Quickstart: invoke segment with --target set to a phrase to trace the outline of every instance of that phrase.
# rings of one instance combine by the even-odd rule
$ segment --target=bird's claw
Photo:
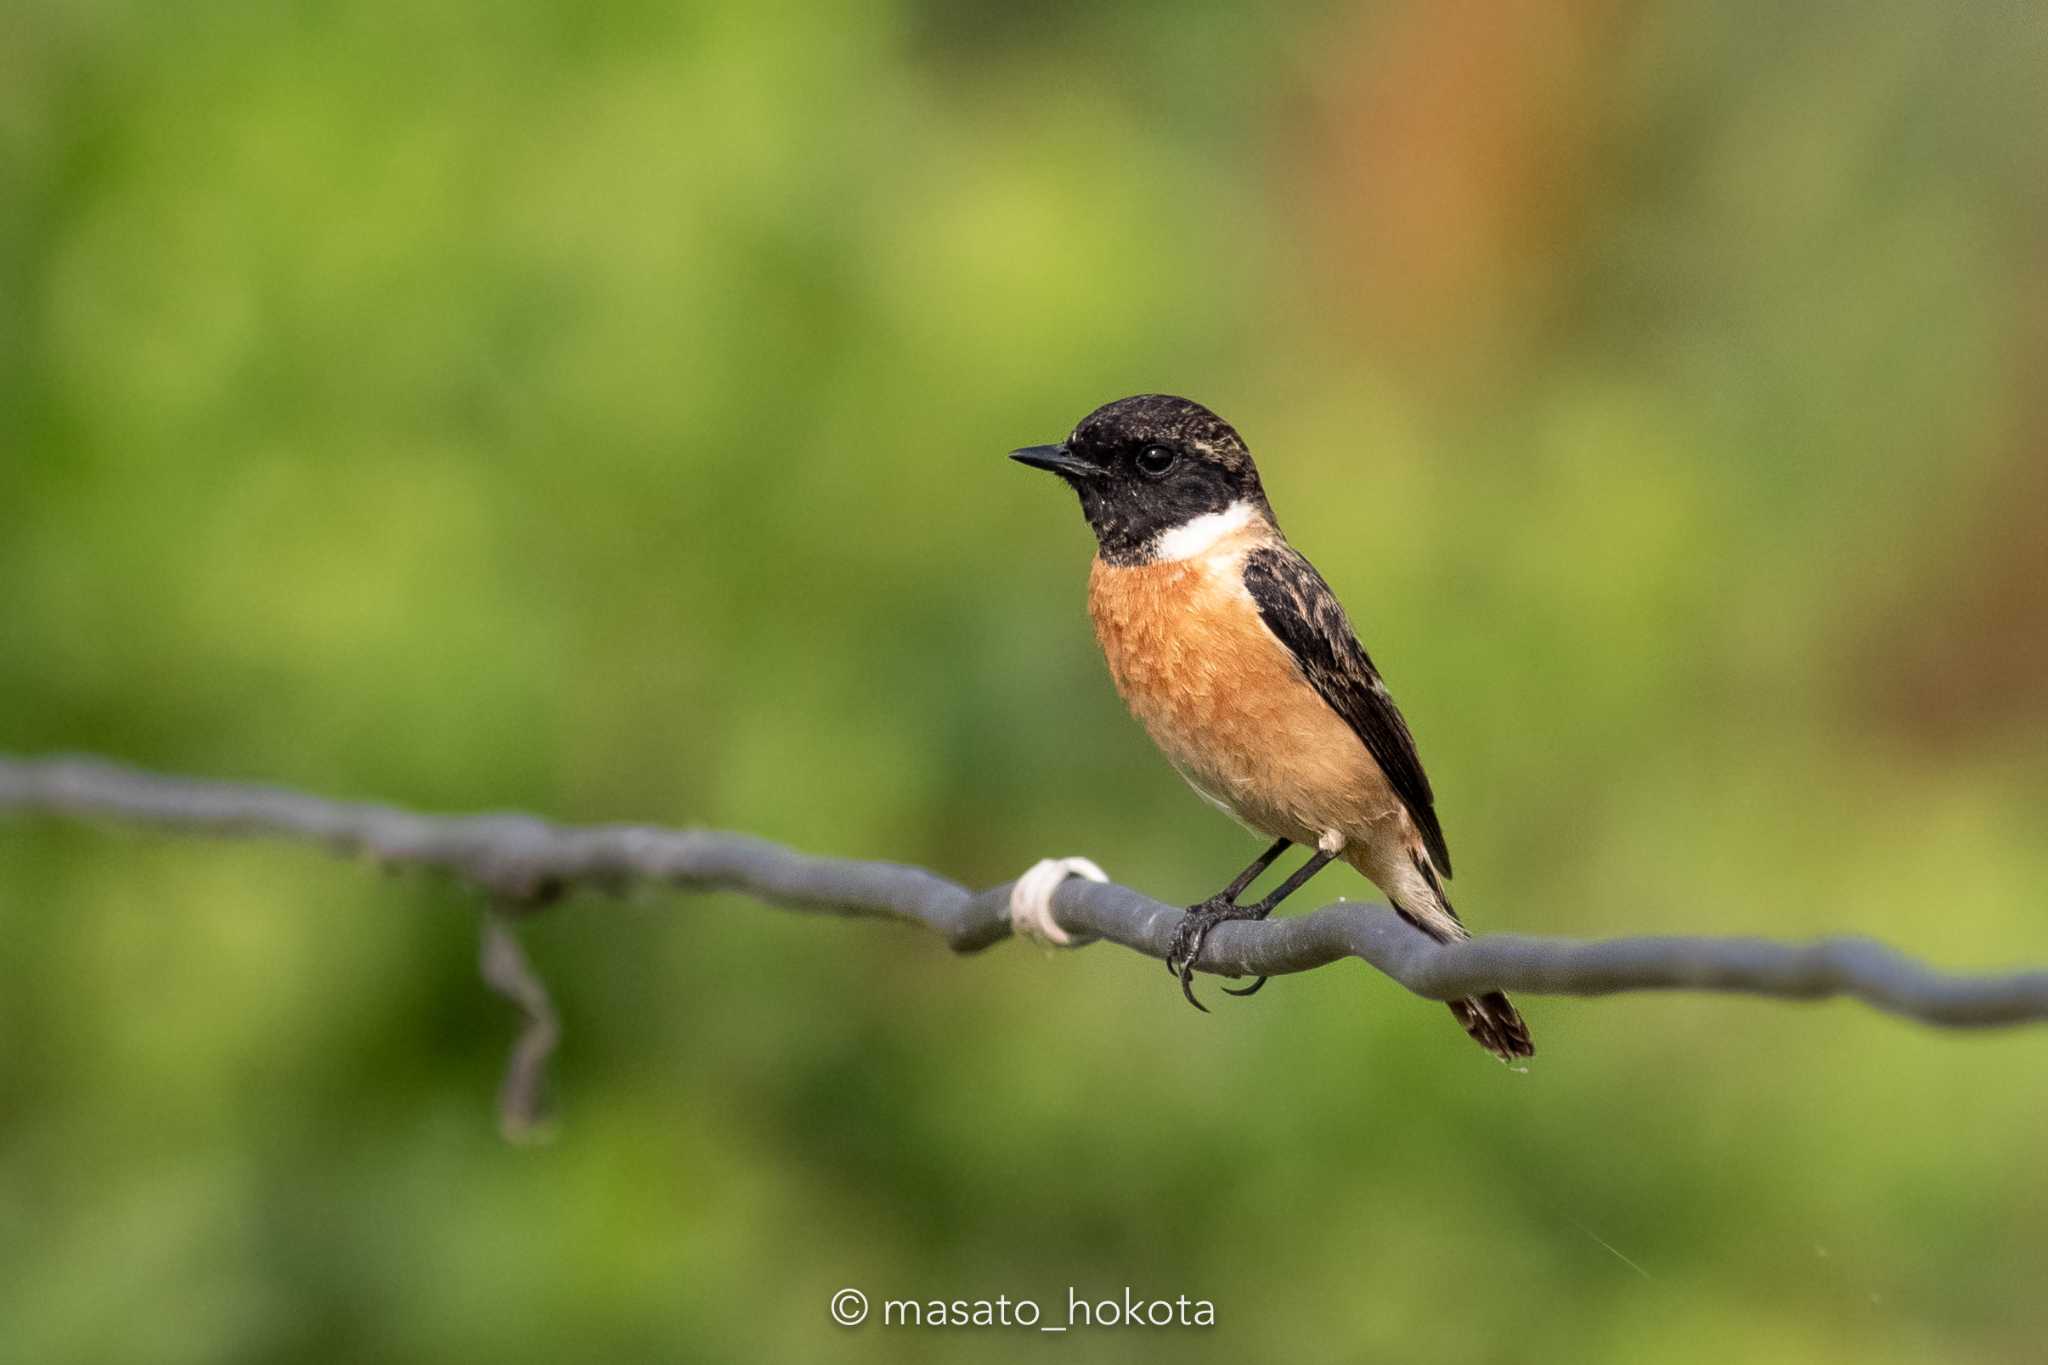
[[[1168,972],[1179,979],[1183,994],[1190,1004],[1202,1012],[1208,1012],[1192,991],[1193,968],[1209,933],[1218,924],[1233,920],[1262,918],[1256,910],[1216,900],[1190,906],[1176,928],[1166,956]],[[1256,992],[1267,978],[1262,977],[1251,986],[1240,990],[1224,987],[1226,993],[1243,996]]]

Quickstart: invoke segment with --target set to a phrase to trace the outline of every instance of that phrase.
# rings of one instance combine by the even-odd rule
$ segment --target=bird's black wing
[[[1342,605],[1314,567],[1293,548],[1282,545],[1255,550],[1246,560],[1242,576],[1265,624],[1290,652],[1307,680],[1362,740],[1407,808],[1438,871],[1449,877],[1452,865],[1433,803],[1433,794],[1408,727],[1362,645],[1358,642]]]

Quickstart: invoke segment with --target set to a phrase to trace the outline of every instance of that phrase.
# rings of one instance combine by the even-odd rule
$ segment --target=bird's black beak
[[[1064,444],[1027,447],[1011,452],[1009,457],[1028,466],[1053,472],[1067,478],[1080,478],[1098,475],[1104,472],[1100,467],[1070,452]]]

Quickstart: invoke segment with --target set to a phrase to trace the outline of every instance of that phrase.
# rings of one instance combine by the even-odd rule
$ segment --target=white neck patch
[[[1226,538],[1249,527],[1259,514],[1253,505],[1240,499],[1221,512],[1203,514],[1160,534],[1152,544],[1153,559],[1163,562],[1182,561],[1201,557]]]

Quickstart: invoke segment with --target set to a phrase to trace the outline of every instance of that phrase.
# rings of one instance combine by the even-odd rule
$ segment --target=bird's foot
[[[1215,897],[1208,901],[1189,907],[1176,929],[1166,957],[1166,964],[1170,973],[1179,979],[1183,993],[1189,1003],[1199,1010],[1208,1012],[1191,990],[1194,965],[1211,930],[1218,924],[1234,920],[1263,919],[1265,914],[1264,906],[1243,907]],[[1267,978],[1262,977],[1251,986],[1240,990],[1225,988],[1226,993],[1243,996],[1256,992]]]

